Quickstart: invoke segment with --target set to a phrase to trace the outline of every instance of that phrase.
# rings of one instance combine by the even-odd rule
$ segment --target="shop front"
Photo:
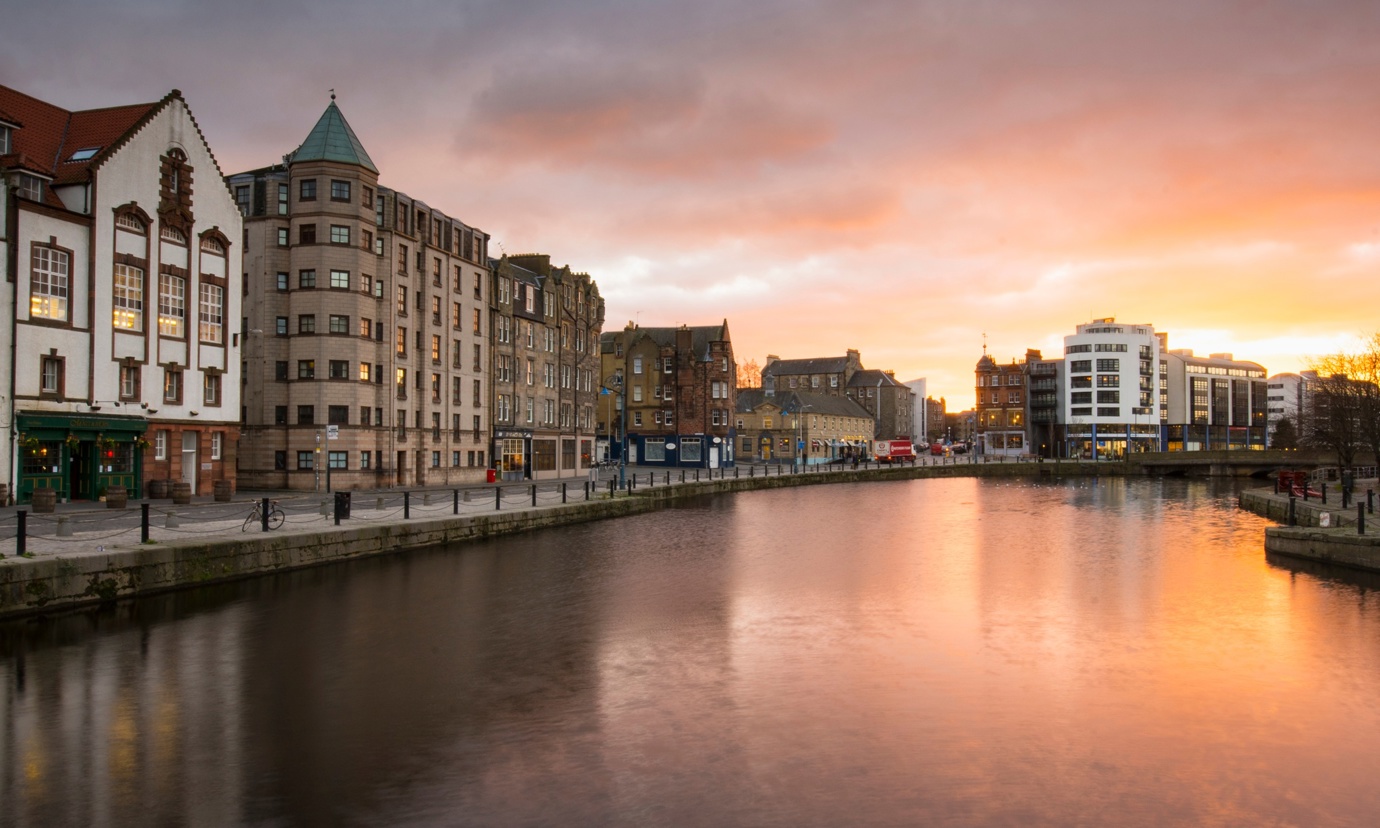
[[[491,455],[494,459],[498,479],[505,481],[518,481],[530,478],[532,470],[532,431],[524,429],[500,429],[495,432],[493,449]]]
[[[18,462],[15,497],[18,502],[30,502],[35,489],[54,489],[60,500],[101,500],[111,486],[124,486],[130,498],[143,497],[143,457],[147,442],[144,437],[148,421],[133,417],[94,417],[87,415],[39,414],[21,412],[16,414]]]

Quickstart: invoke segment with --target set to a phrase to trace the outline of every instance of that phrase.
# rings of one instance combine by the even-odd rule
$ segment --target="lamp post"
[[[793,453],[793,464],[799,472],[801,454],[804,444],[804,438],[802,434],[802,413],[813,409],[811,405],[806,405],[797,408],[795,413],[796,437],[795,451]]]
[[[620,441],[619,474],[619,488],[626,488],[627,442],[626,430],[627,426],[627,417],[623,378],[621,374],[616,374],[601,383],[600,395],[616,394],[620,413],[619,437]]]

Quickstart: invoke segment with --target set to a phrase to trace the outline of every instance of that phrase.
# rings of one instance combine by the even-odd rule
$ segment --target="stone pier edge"
[[[97,553],[21,558],[8,554],[0,562],[0,619],[66,611],[119,600],[375,556],[386,555],[654,511],[677,500],[711,494],[837,483],[961,477],[1020,477],[1121,476],[1125,470],[1112,465],[1027,463],[884,468],[858,471],[844,470],[765,477],[742,477],[637,489],[629,495],[493,514],[342,525],[309,532],[250,534],[147,544]]]
[[[1370,571],[1380,571],[1380,515],[1367,515],[1367,535],[1358,535],[1355,523],[1355,507],[1342,511],[1335,502],[1330,507],[1313,500],[1306,502],[1296,498],[1295,507],[1296,526],[1268,527],[1265,532],[1264,544],[1267,555],[1275,555]],[[1288,518],[1288,498],[1263,489],[1241,493],[1239,500],[1240,508],[1284,524]],[[1319,528],[1319,519],[1322,512],[1328,512],[1336,519],[1345,520],[1347,525],[1333,528]]]

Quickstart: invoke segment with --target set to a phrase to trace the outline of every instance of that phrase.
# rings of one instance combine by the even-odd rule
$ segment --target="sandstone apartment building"
[[[230,176],[227,181],[245,222],[244,405],[238,480],[245,486],[307,490],[324,488],[327,473],[337,488],[446,484],[484,481],[490,459],[489,235],[407,194],[380,185],[379,171],[333,99],[302,142],[278,164]]]

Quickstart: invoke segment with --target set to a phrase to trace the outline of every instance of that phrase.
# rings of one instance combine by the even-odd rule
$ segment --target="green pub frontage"
[[[35,489],[54,489],[59,500],[100,500],[112,486],[124,486],[130,498],[143,497],[143,451],[148,445],[144,437],[148,424],[144,418],[104,417],[18,413],[16,417],[18,429],[17,447],[19,459],[15,495],[17,502],[31,503]]]

